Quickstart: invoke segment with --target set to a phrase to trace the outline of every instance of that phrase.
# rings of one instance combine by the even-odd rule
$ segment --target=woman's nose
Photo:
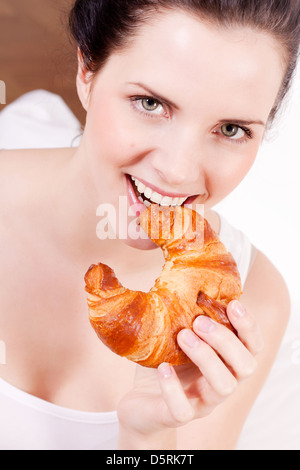
[[[192,137],[189,132],[180,137],[175,135],[173,139],[165,140],[156,150],[152,162],[153,167],[164,181],[174,187],[197,182],[204,177],[204,172],[203,161],[200,150],[201,144],[199,138]]]

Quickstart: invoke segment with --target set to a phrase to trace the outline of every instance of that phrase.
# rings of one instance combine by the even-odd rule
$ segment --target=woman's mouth
[[[134,177],[126,173],[127,199],[129,204],[129,208],[126,221],[127,233],[128,234],[127,243],[131,246],[145,250],[157,248],[157,245],[151,241],[145,233],[141,230],[137,230],[137,226],[139,226],[139,216],[152,204],[158,204],[167,207],[186,206],[191,205],[200,195],[189,196],[191,195],[177,194],[169,194],[145,181],[141,181],[135,177]]]
[[[199,196],[179,195],[168,195],[165,193],[160,192],[148,186],[143,182],[132,176],[128,175],[129,178],[136,195],[138,201],[142,203],[147,207],[154,203],[166,207],[170,207],[181,206],[186,203],[190,204]]]

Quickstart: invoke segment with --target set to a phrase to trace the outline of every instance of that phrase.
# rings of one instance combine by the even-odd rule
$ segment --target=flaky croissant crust
[[[177,344],[177,335],[183,328],[191,328],[196,317],[200,315],[206,315],[233,330],[226,313],[226,308],[231,300],[240,298],[242,291],[240,276],[235,261],[207,222],[201,215],[186,207],[166,208],[156,205],[152,205],[141,214],[141,226],[151,239],[164,251],[165,263],[162,272],[152,289],[147,293],[127,289],[118,280],[113,270],[104,264],[92,265],[85,276],[86,290],[88,294],[89,319],[98,336],[104,344],[117,354],[146,367],[157,368],[163,361],[174,365],[181,365],[190,361]]]

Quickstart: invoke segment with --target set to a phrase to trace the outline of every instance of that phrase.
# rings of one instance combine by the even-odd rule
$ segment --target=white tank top
[[[118,428],[117,412],[97,413],[76,411],[50,403],[22,391],[0,379],[0,450],[115,450],[117,446]],[[220,217],[221,221],[220,238],[237,262],[244,286],[253,258],[253,247],[245,235],[230,225],[224,218]]]

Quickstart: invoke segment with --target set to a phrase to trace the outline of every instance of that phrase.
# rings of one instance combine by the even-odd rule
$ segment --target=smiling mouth
[[[154,203],[166,207],[172,207],[181,206],[186,203],[190,203],[199,196],[174,197],[163,195],[158,192],[147,186],[136,178],[132,176],[129,177],[131,181],[137,197],[140,202],[141,202],[147,207]]]

